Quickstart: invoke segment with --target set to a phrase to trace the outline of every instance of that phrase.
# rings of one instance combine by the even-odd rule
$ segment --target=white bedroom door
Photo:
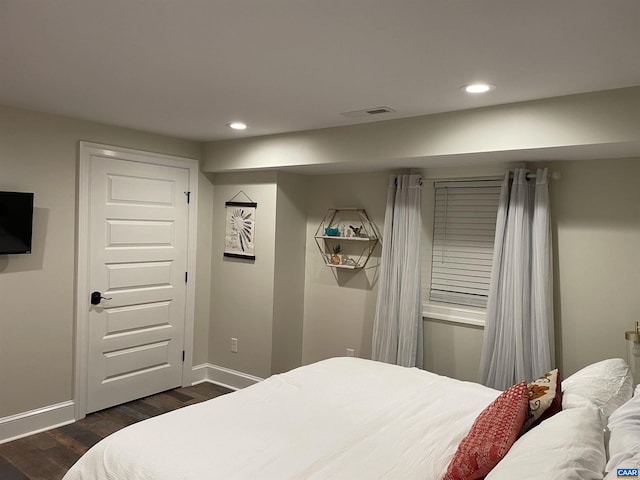
[[[87,413],[99,410],[182,385],[183,372],[187,258],[189,169],[147,163],[96,155],[92,155],[90,161],[89,226],[89,288],[93,298],[89,299],[87,364]]]

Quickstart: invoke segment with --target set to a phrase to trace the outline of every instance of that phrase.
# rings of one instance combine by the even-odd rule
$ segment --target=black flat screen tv
[[[34,193],[0,191],[0,255],[13,254],[26,254],[31,253],[32,239],[33,205],[34,197]]]

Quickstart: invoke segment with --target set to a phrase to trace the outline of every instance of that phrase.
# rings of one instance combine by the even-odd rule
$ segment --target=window
[[[501,179],[490,180],[463,180],[435,182],[435,198],[433,232],[431,271],[431,283],[428,300],[464,306],[486,308],[491,273],[497,210],[500,193]]]

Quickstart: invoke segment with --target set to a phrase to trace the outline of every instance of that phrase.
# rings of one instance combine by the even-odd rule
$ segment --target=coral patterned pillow
[[[522,381],[506,390],[484,410],[477,417],[468,435],[461,441],[455,454],[449,465],[446,473],[442,480],[475,480],[483,477],[504,457],[515,441],[522,428],[528,413],[529,399],[526,381]]]
[[[525,431],[537,425],[546,419],[559,412],[562,406],[562,393],[560,377],[557,369],[548,372],[542,377],[541,377],[528,384],[529,406],[529,410],[528,417],[525,421],[524,428]]]

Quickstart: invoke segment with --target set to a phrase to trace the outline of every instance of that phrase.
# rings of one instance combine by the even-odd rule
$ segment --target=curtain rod
[[[554,180],[558,180],[562,177],[561,173],[557,171],[554,171],[550,173],[550,178]],[[536,178],[538,174],[534,173],[528,173],[527,172],[526,177],[527,180]],[[510,172],[510,177],[513,177],[513,172]]]

